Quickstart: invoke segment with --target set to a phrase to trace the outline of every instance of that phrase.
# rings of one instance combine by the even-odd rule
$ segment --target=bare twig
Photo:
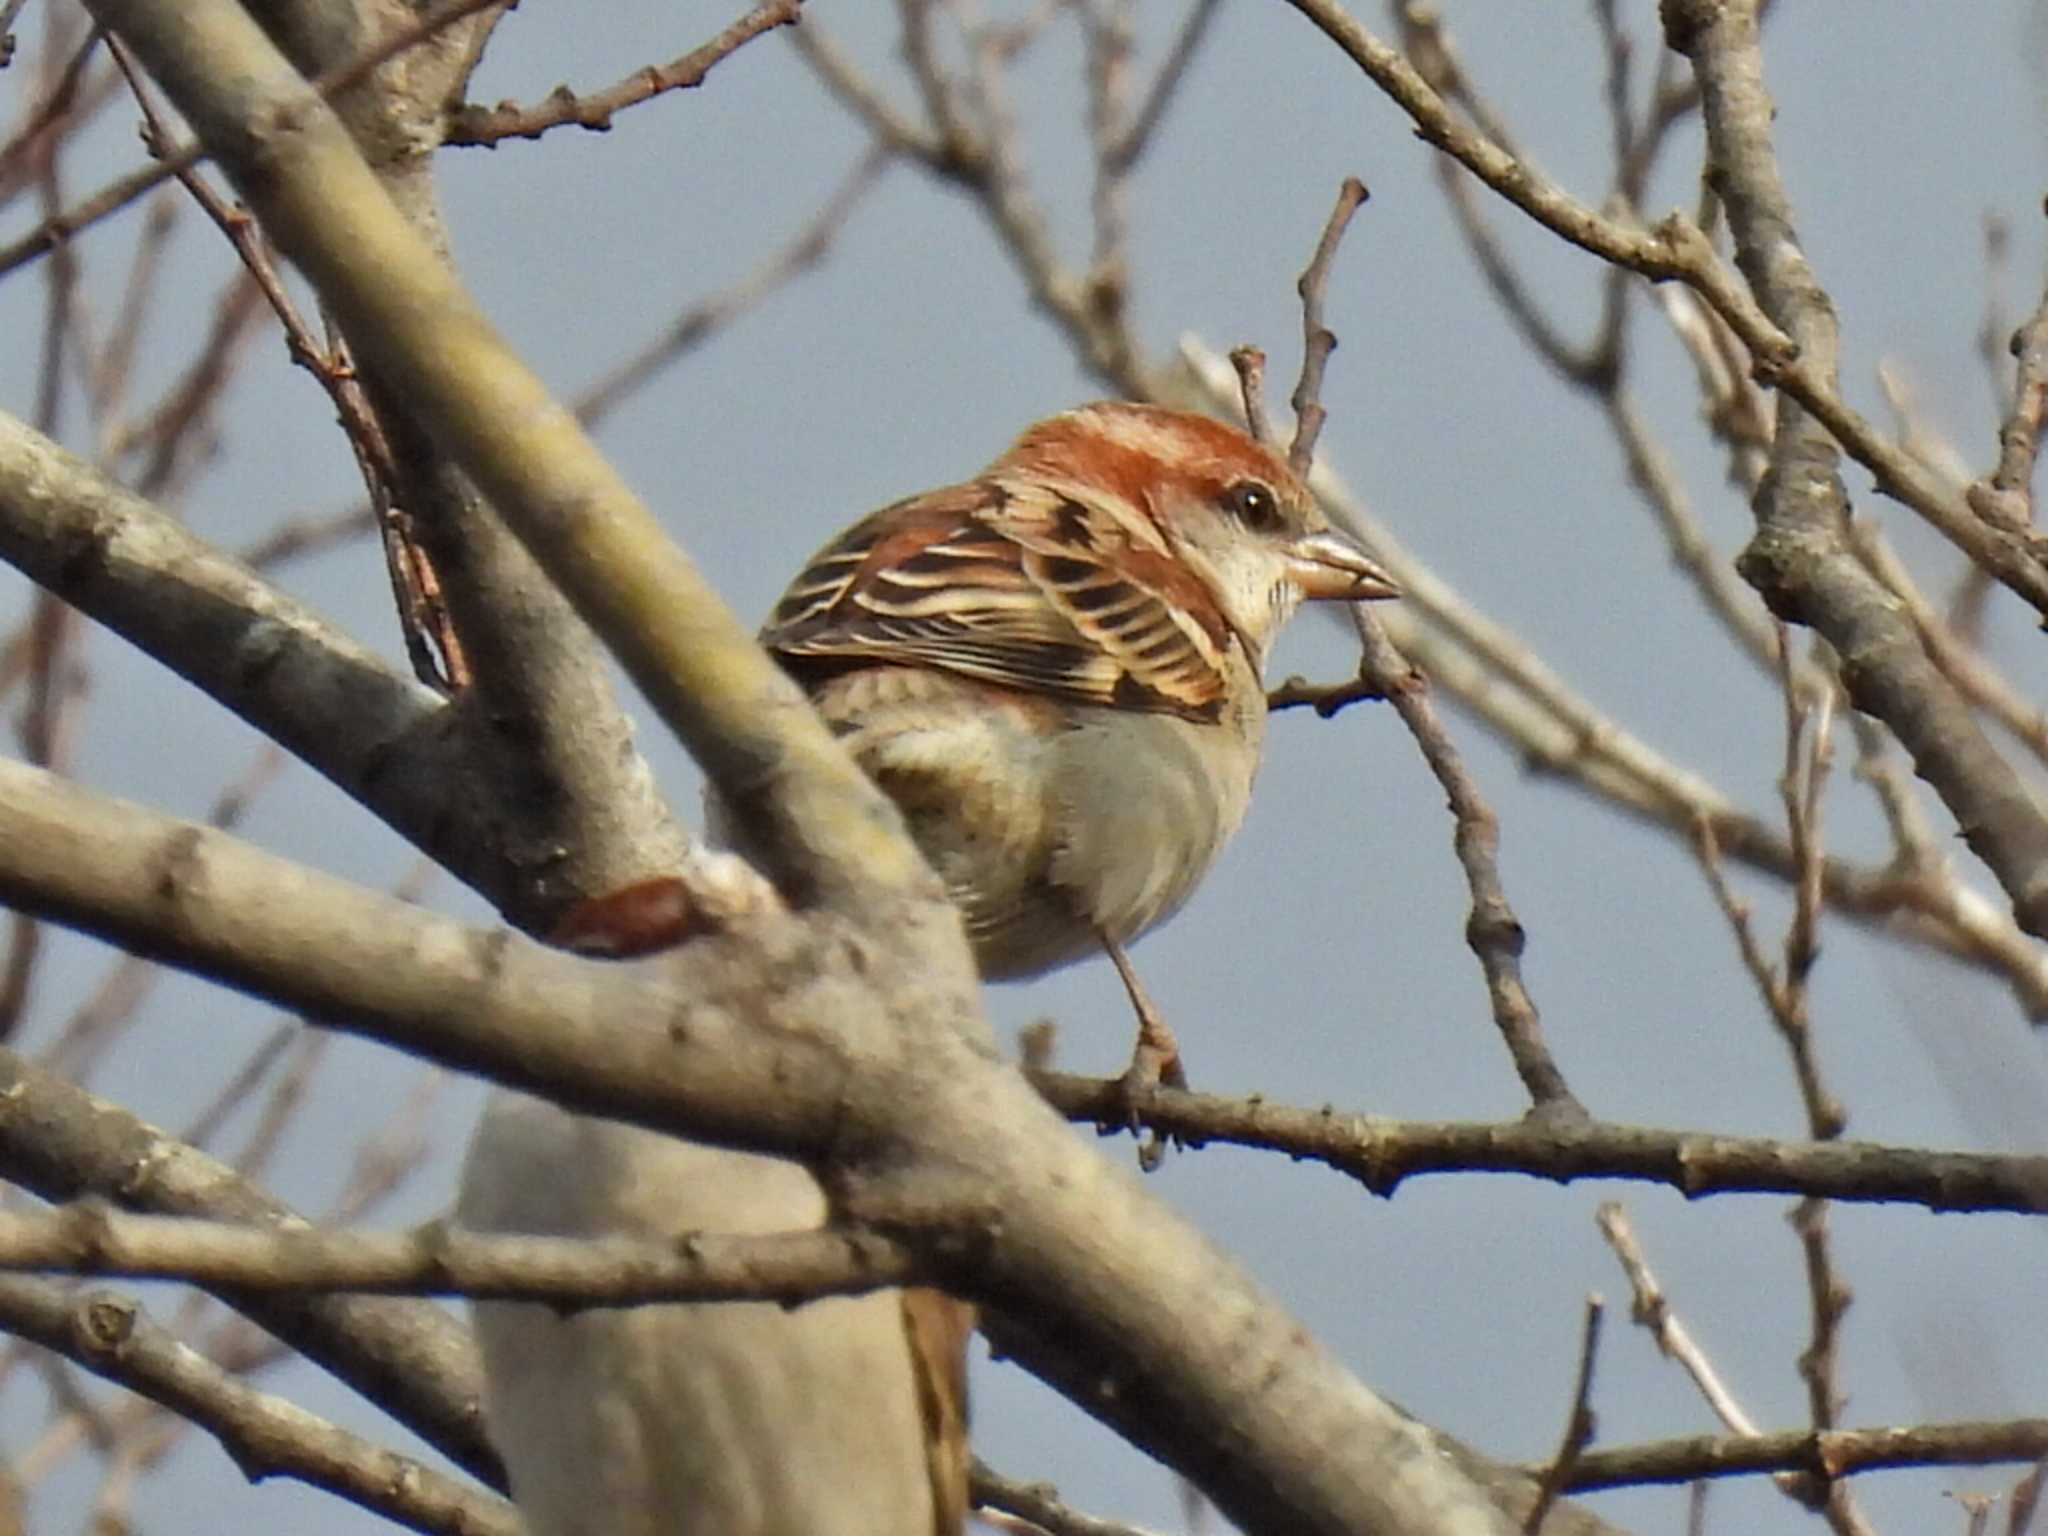
[[[1381,619],[1440,687],[1506,742],[1532,772],[1551,774],[1611,805],[1689,837],[1698,816],[1709,817],[1726,854],[1785,881],[1793,877],[1792,853],[1780,834],[1693,772],[1665,758],[1577,693],[1517,635],[1482,613],[1407,549],[1326,464],[1318,464],[1311,482],[1333,522],[1360,537],[1401,584],[1404,600]],[[1830,905],[1897,936],[1907,934],[1994,971],[2010,985],[2031,1018],[2048,1018],[2048,960],[2000,904],[1954,876],[1939,859],[1869,867],[1830,857],[1823,875]],[[1180,357],[1197,398],[1219,413],[1238,411],[1236,380],[1225,358],[1189,338]]]
[[[2048,764],[2048,712],[1998,668],[1991,657],[1922,592],[1877,523],[1859,519],[1849,530],[1855,553],[1901,605],[1931,660],[1943,674],[1975,707],[1987,713],[2038,759]]]
[[[1481,208],[1476,184],[1453,159],[1440,156],[1436,162],[1438,184],[1497,303],[1541,360],[1574,386],[1604,394],[1618,382],[1619,315],[1612,283],[1607,284],[1609,310],[1594,341],[1575,347],[1541,308]],[[1472,83],[1438,8],[1402,0],[1391,0],[1405,50],[1423,80],[1449,103],[1461,109],[1484,135],[1513,153],[1516,141],[1505,122]]]
[[[875,137],[895,152],[913,158],[937,174],[948,178],[969,176],[968,165],[979,149],[920,126],[896,108],[882,91],[862,73],[856,63],[814,19],[807,19],[791,35],[795,48],[827,91]]]
[[[973,1462],[970,1474],[971,1500],[980,1518],[993,1524],[1000,1517],[997,1528],[1017,1532],[1021,1536],[1041,1532],[1048,1536],[1153,1536],[1140,1528],[1086,1515],[1061,1502],[1056,1489],[1047,1483],[1028,1483],[1006,1477],[977,1459]]]
[[[1879,490],[1906,503],[2038,610],[2048,614],[2048,571],[2029,542],[1986,522],[1932,481],[1922,468],[1842,399],[1830,369],[1803,351],[1754,298],[1750,285],[1721,263],[1698,224],[1674,214],[1649,230],[1599,213],[1568,195],[1556,183],[1488,135],[1475,133],[1453,115],[1446,103],[1404,56],[1363,28],[1337,0],[1288,0],[1410,116],[1421,138],[1454,157],[1490,187],[1546,228],[1598,257],[1627,266],[1653,281],[1684,281],[1727,321],[1751,352],[1760,377],[1802,404],[1850,454],[1873,471]]]
[[[102,1376],[152,1398],[211,1433],[249,1478],[286,1474],[419,1530],[473,1536],[516,1536],[518,1525],[510,1505],[419,1461],[377,1447],[284,1401],[239,1382],[150,1322],[133,1299],[104,1292],[78,1299],[50,1282],[0,1276],[0,1326],[64,1354]]]
[[[495,145],[508,138],[537,139],[552,128],[569,124],[597,132],[609,131],[615,114],[665,93],[699,87],[715,66],[758,35],[798,21],[803,0],[764,0],[706,43],[664,65],[643,67],[609,88],[582,96],[560,85],[539,104],[528,108],[505,102],[490,108],[467,103],[450,110],[442,142],[449,146]]]
[[[1237,375],[1241,402],[1250,435],[1262,444],[1273,445],[1274,437],[1264,398],[1264,375],[1266,357],[1262,349],[1246,344],[1231,348],[1228,358]]]
[[[1114,160],[1123,172],[1133,169],[1149,145],[1220,7],[1220,0],[1195,0],[1144,100],[1112,150]]]
[[[1835,1480],[1863,1471],[1919,1466],[1986,1465],[2034,1460],[2048,1453],[2048,1418],[1844,1429],[1822,1432],[1803,1429],[1754,1434],[1697,1436],[1589,1451],[1580,1460],[1571,1491],[1584,1492],[1602,1488],[1695,1482],[1700,1479],[1765,1474]]]
[[[1631,1314],[1634,1321],[1651,1333],[1661,1352],[1679,1364],[1691,1378],[1716,1416],[1737,1436],[1754,1437],[1756,1426],[1721,1380],[1702,1348],[1693,1340],[1676,1315],[1651,1270],[1623,1207],[1613,1201],[1600,1206],[1596,1219],[1629,1280],[1634,1297]],[[1859,1519],[1831,1476],[1815,1480],[1792,1472],[1778,1472],[1774,1479],[1788,1497],[1825,1511],[1838,1529],[1857,1526]]]
[[[1128,160],[1118,152],[1128,135],[1131,62],[1136,43],[1132,0],[1096,0],[1078,9],[1086,46],[1090,141],[1095,165],[1090,208],[1095,233],[1087,280],[1094,305],[1117,314],[1125,304],[1128,275]]]
[[[1359,677],[1334,685],[1316,685],[1297,675],[1291,675],[1280,686],[1268,692],[1268,708],[1275,711],[1303,707],[1312,708],[1320,718],[1330,719],[1353,703],[1384,699],[1385,694],[1376,684]]]
[[[223,1124],[249,1097],[295,1040],[302,1038],[302,1025],[288,1019],[273,1025],[271,1029],[216,1092],[214,1097],[178,1132],[180,1141],[199,1148],[208,1146]]]
[[[107,185],[98,193],[47,218],[21,238],[0,248],[0,276],[46,253],[170,179],[194,167],[206,158],[204,149],[194,141],[166,151],[155,163]],[[506,0],[444,0],[338,68],[324,73],[311,84],[325,99],[337,96],[389,61],[459,21]]]
[[[427,1133],[434,1106],[451,1079],[448,1072],[428,1067],[417,1074],[409,1091],[398,1102],[383,1122],[363,1136],[356,1150],[348,1177],[323,1218],[332,1225],[342,1225],[361,1219],[403,1188],[411,1176],[426,1166],[432,1145]]]
[[[1453,845],[1472,899],[1465,936],[1482,969],[1494,1018],[1537,1116],[1579,1119],[1586,1115],[1547,1048],[1535,1005],[1522,980],[1520,959],[1527,937],[1507,898],[1498,867],[1499,822],[1470,775],[1430,699],[1426,677],[1401,656],[1378,619],[1361,604],[1351,604],[1350,615],[1361,645],[1360,679],[1385,695],[1409,730],[1446,794],[1454,819]]]
[[[259,539],[243,546],[236,557],[244,564],[259,572],[298,559],[311,557],[377,531],[377,511],[364,503],[333,512],[290,518]]]
[[[1310,261],[1297,282],[1304,326],[1304,348],[1300,375],[1291,400],[1297,423],[1287,459],[1297,474],[1307,475],[1326,414],[1321,402],[1323,377],[1328,358],[1337,345],[1337,337],[1323,324],[1323,305],[1329,274],[1338,247],[1352,217],[1370,196],[1365,184],[1357,177],[1347,177],[1341,185],[1335,204]]]
[[[1737,1435],[1754,1436],[1757,1429],[1670,1305],[1647,1260],[1623,1207],[1615,1201],[1601,1204],[1595,1220],[1628,1277],[1633,1297],[1631,1319],[1650,1333],[1659,1350],[1687,1373],[1716,1417]]]
[[[1451,838],[1474,902],[1464,932],[1485,977],[1494,1018],[1538,1115],[1585,1116],[1545,1044],[1534,1002],[1522,980],[1522,948],[1526,939],[1499,878],[1499,822],[1466,769],[1431,701],[1423,675],[1410,665],[1363,603],[1349,605],[1360,646],[1359,678],[1389,698],[1445,791],[1456,826]],[[1307,475],[1315,458],[1315,440],[1321,431],[1323,366],[1338,340],[1323,325],[1323,288],[1344,230],[1366,197],[1366,186],[1355,176],[1344,181],[1320,241],[1298,285],[1306,337],[1300,381],[1294,388],[1294,438],[1287,459],[1298,475]],[[1246,390],[1244,407],[1251,413],[1251,391]]]
[[[4,147],[0,147],[0,187],[5,187],[11,179],[25,174],[24,168],[34,159],[47,152],[48,147],[38,141],[79,103],[79,84],[104,34],[96,26],[90,29],[30,108],[24,121],[10,133]],[[0,19],[0,35],[4,35],[20,5],[13,2]]]
[[[263,311],[261,288],[245,271],[229,276],[216,301],[207,333],[190,362],[142,417],[114,433],[111,452],[121,454],[147,445],[149,454],[132,478],[139,495],[163,497],[193,465],[203,460],[213,414]]]
[[[157,290],[155,286],[181,204],[175,194],[165,190],[150,202],[123,289],[121,303],[105,342],[89,370],[87,388],[98,424],[101,444],[110,445],[119,436],[119,419],[128,399],[137,348]]]
[[[440,600],[439,578],[392,498],[398,475],[382,423],[339,338],[324,344],[299,312],[276,270],[253,219],[215,190],[196,167],[178,172],[178,179],[230,243],[283,327],[289,356],[321,385],[333,404],[376,510],[408,654],[421,681],[445,694],[467,685],[469,673],[460,639]],[[154,105],[150,88],[118,39],[109,39],[110,50],[146,120],[145,143],[155,155],[168,153],[168,128]]]
[[[1525,1536],[1539,1536],[1546,1515],[1569,1484],[1579,1462],[1596,1435],[1597,1427],[1591,1396],[1604,1312],[1604,1300],[1596,1293],[1587,1297],[1578,1364],[1571,1404],[1560,1447],[1540,1479],[1537,1496],[1524,1521]]]
[[[621,402],[678,359],[702,344],[778,289],[821,263],[857,206],[878,181],[896,153],[883,139],[873,141],[830,195],[793,238],[732,285],[696,301],[676,315],[648,345],[594,382],[572,405],[578,420],[587,426],[595,425]]]
[[[2010,1497],[2007,1536],[2028,1536],[2043,1489],[2044,1478],[2048,1478],[2048,1452],[2014,1484]]]
[[[880,138],[869,147],[814,216],[788,243],[730,286],[688,305],[646,346],[592,383],[572,403],[573,414],[586,426],[594,426],[673,363],[704,344],[775,291],[824,260],[857,205],[874,186],[898,151]],[[370,505],[360,504],[342,510],[290,519],[240,551],[238,559],[257,570],[316,555],[377,530],[377,513]]]
[[[1238,1098],[1181,1092],[1158,1095],[1130,1117],[1195,1149],[1213,1143],[1262,1148],[1330,1167],[1377,1194],[1388,1195],[1408,1178],[1434,1173],[1511,1172],[1558,1182],[1614,1178],[1651,1182],[1696,1198],[1735,1193],[1778,1193],[1872,1202],[1905,1202],[1930,1209],[2048,1212],[2048,1156],[1961,1153],[1845,1141],[1816,1143],[1645,1128],[1599,1121],[1407,1122],[1333,1109],[1289,1106],[1260,1097]],[[1116,1118],[1116,1080],[1034,1072],[1032,1084],[1069,1122],[1100,1125]]]
[[[930,126],[914,123],[809,19],[792,34],[801,54],[836,100],[888,144],[973,194],[1007,256],[1015,263],[1034,302],[1054,320],[1088,368],[1120,395],[1138,400],[1158,394],[1121,306],[1099,303],[1092,284],[1060,259],[1044,212],[1027,176],[1003,78],[1009,51],[1001,29],[984,26],[965,39],[971,67],[967,81],[956,79],[940,62],[933,32],[933,0],[899,0],[907,62],[923,99]]]

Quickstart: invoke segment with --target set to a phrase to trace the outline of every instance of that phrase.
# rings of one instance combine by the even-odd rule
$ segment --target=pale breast
[[[912,835],[959,907],[982,974],[991,981],[1036,975],[1098,954],[1101,934],[1126,944],[1171,915],[1187,900],[1245,814],[1264,726],[1264,699],[1255,686],[1234,690],[1239,711],[1212,725],[1156,714],[1072,705],[923,669],[878,667],[846,672],[816,684],[812,699],[860,764],[902,809]]]
[[[1257,714],[1241,722],[1241,732],[1162,716],[1089,710],[1058,747],[1054,786],[1057,845],[1050,871],[1052,883],[1078,903],[1096,926],[1124,944],[1173,915],[1187,900],[1244,818],[1255,774],[1263,725],[1263,696]]]

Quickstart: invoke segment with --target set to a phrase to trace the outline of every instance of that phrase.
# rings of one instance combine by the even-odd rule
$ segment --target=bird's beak
[[[1401,589],[1391,574],[1349,536],[1332,528],[1306,534],[1293,541],[1289,553],[1290,574],[1307,600],[1363,600],[1399,597]]]

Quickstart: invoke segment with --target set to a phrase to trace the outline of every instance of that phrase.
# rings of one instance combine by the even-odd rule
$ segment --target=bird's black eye
[[[1281,513],[1278,500],[1273,490],[1257,481],[1246,480],[1232,484],[1222,495],[1222,505],[1248,529],[1257,532],[1269,532],[1277,529],[1281,523]]]

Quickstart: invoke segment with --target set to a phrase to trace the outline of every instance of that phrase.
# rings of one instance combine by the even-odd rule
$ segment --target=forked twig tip
[[[1259,443],[1271,446],[1273,439],[1263,393],[1266,356],[1262,350],[1249,344],[1242,344],[1230,350],[1229,359],[1239,378],[1241,398],[1250,435]]]

